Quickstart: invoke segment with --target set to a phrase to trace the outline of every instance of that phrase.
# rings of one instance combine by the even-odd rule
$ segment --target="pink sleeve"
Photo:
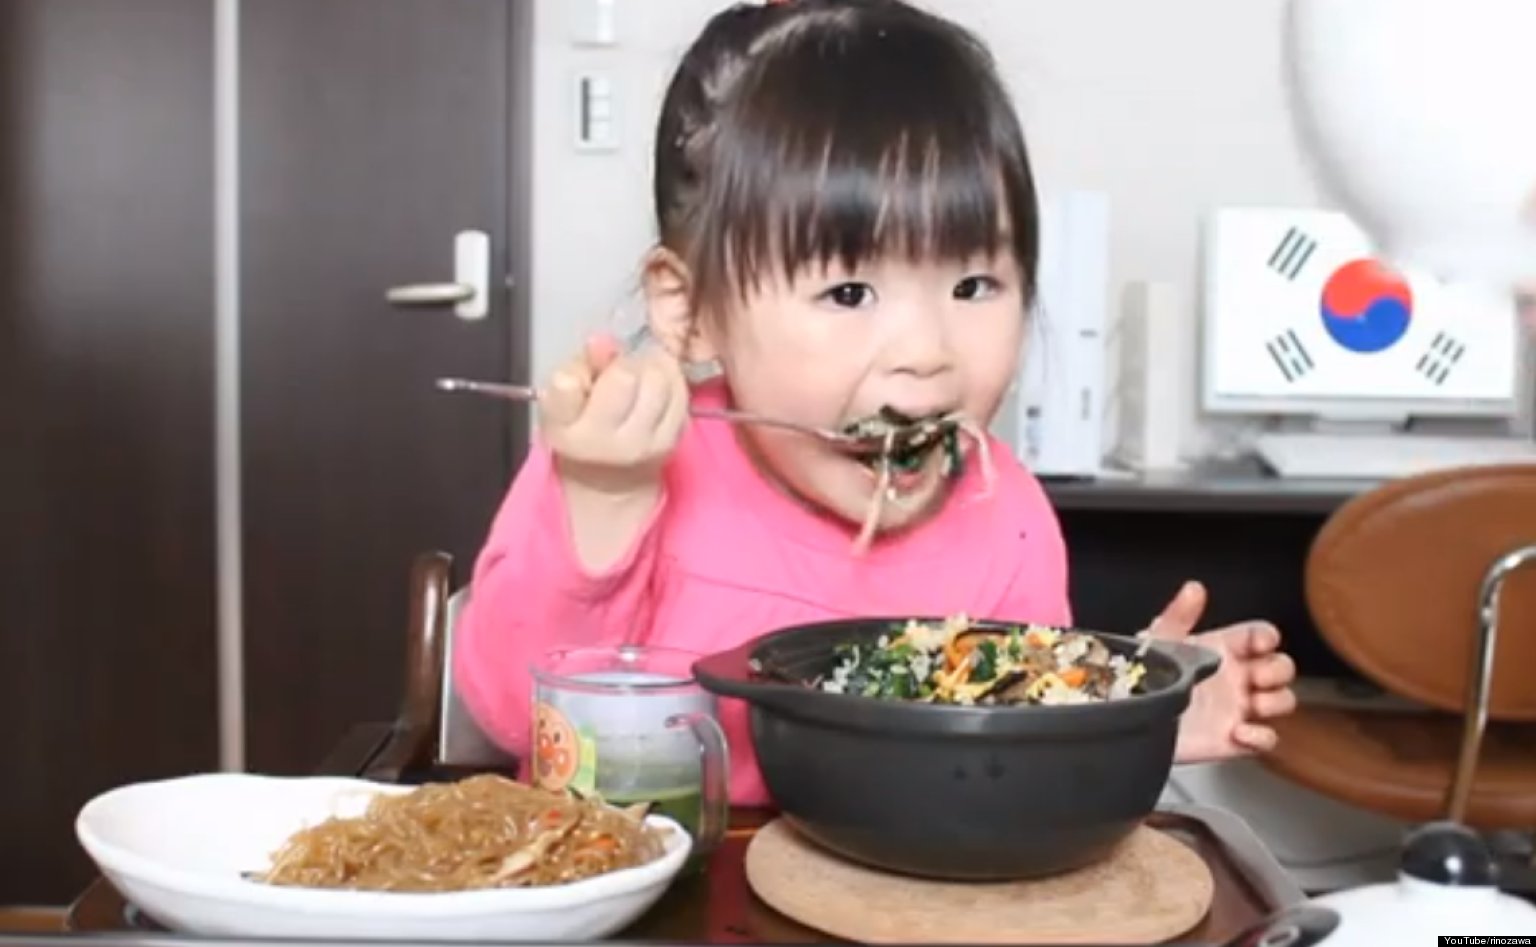
[[[588,573],[577,559],[571,539],[564,497],[547,448],[535,444],[501,506],[474,569],[467,603],[454,630],[452,673],[459,696],[489,738],[516,755],[525,756],[531,717],[531,664],[548,649],[616,645],[649,626],[653,605],[651,591],[656,559],[657,523],[667,503],[665,494],[629,550],[613,566],[599,574]]]
[[[1024,546],[1023,559],[1006,594],[1006,609],[1008,614],[1027,616],[1033,622],[1069,627],[1073,621],[1069,590],[1068,554],[1059,520],[1044,488],[1037,478],[1021,469],[1017,472],[1025,479],[1018,493],[1022,504],[1018,512],[1022,530],[1030,539]]]

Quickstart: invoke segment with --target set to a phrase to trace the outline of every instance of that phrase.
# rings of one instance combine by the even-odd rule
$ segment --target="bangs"
[[[984,50],[961,31],[917,14],[847,30],[798,30],[752,58],[714,130],[691,252],[698,298],[707,305],[750,294],[775,265],[789,282],[807,270],[839,264],[850,270],[876,259],[961,261],[1011,251],[1032,289],[1037,255],[1036,197],[1019,122]]]

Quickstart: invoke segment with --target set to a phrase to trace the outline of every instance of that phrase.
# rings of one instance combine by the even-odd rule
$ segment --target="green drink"
[[[679,823],[696,839],[698,835],[703,815],[703,796],[701,787],[695,786],[650,793],[638,793],[616,796],[604,796],[605,801],[616,806],[625,807],[635,804],[649,804],[649,814],[665,816]]]

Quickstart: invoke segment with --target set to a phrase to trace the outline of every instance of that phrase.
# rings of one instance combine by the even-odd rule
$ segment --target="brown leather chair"
[[[1453,818],[1483,830],[1536,828],[1536,465],[1449,470],[1392,481],[1351,500],[1332,516],[1314,540],[1305,569],[1305,593],[1315,624],[1330,647],[1362,676],[1410,703],[1411,710],[1364,710],[1305,705],[1279,724],[1280,746],[1263,761],[1276,772],[1326,796],[1409,822]]]

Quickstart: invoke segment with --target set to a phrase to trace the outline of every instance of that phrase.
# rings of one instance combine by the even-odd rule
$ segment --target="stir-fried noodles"
[[[660,831],[644,824],[642,813],[535,788],[495,775],[479,775],[459,782],[426,785],[401,795],[378,794],[359,818],[333,818],[295,833],[273,856],[271,867],[252,880],[284,886],[402,892],[440,892],[559,885],[654,861],[665,852]]]

